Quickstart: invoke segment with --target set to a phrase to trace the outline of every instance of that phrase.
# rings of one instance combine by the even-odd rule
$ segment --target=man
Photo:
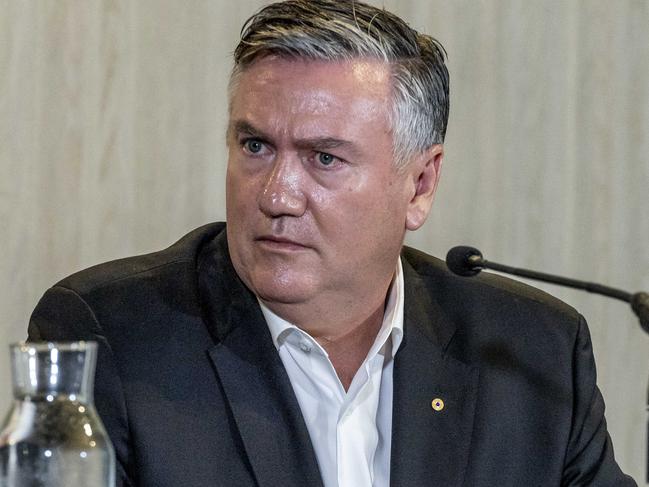
[[[120,484],[144,486],[424,486],[635,485],[617,466],[606,430],[586,324],[574,310],[534,289],[490,275],[468,280],[451,276],[438,260],[402,246],[405,231],[420,228],[429,213],[440,173],[448,111],[448,75],[441,46],[431,38],[417,33],[394,15],[360,3],[338,0],[292,0],[270,5],[249,20],[237,49],[230,87],[230,119],[228,129],[227,224],[207,225],[161,252],[101,265],[70,277],[48,290],[31,317],[31,340],[93,339],[100,343],[95,393],[97,406],[116,449]]]

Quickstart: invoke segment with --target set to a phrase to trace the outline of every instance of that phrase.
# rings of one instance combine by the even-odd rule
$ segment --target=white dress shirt
[[[325,487],[389,487],[392,417],[393,371],[393,360],[403,337],[403,275],[400,259],[390,289],[382,325],[367,356],[355,375],[348,390],[344,389],[325,350],[307,333],[276,315],[260,302],[261,308],[281,359],[287,372],[308,429]]]

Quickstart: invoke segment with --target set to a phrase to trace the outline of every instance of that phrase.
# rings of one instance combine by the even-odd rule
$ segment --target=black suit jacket
[[[120,485],[157,486],[264,486],[322,486],[315,455],[294,393],[255,298],[236,275],[229,258],[223,223],[199,228],[165,251],[99,265],[71,276],[48,290],[34,311],[28,332],[31,340],[95,340],[100,343],[95,388],[96,406],[115,446]],[[595,384],[595,369],[586,322],[572,308],[533,288],[488,274],[469,279],[452,276],[440,261],[406,247],[403,252],[405,291],[404,340],[395,358],[391,474],[393,487],[460,486],[636,485],[617,466],[605,424],[603,400]],[[439,412],[430,407],[432,398],[442,398],[446,406]]]

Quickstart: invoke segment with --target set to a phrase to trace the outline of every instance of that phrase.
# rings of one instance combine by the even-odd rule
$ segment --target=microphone
[[[632,309],[638,318],[642,329],[649,334],[649,294],[644,292],[631,293],[618,289],[595,283],[583,281],[525,269],[517,268],[493,262],[487,261],[478,249],[467,246],[456,246],[449,250],[446,257],[447,267],[454,273],[460,276],[469,277],[476,275],[483,269],[489,269],[518,276],[583,290],[617,299],[629,303]]]

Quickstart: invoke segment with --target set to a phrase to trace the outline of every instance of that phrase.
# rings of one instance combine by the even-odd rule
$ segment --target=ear
[[[412,180],[414,185],[414,193],[408,205],[406,220],[406,229],[411,231],[416,230],[422,226],[430,212],[440,175],[444,152],[442,144],[435,144],[425,151],[415,160],[410,163]]]

